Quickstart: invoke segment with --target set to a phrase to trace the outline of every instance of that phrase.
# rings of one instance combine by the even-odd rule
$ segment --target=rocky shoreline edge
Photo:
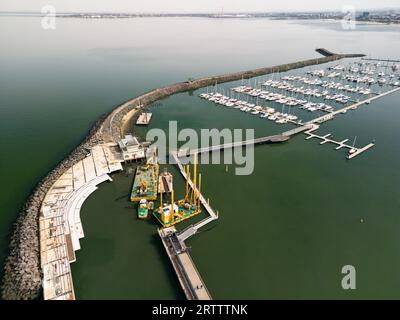
[[[36,299],[40,297],[41,293],[42,276],[40,264],[39,229],[38,222],[40,209],[44,198],[46,194],[55,181],[69,168],[86,157],[91,147],[102,141],[99,130],[103,121],[106,116],[97,121],[81,144],[76,148],[38,183],[24,204],[13,227],[10,240],[9,249],[9,254],[4,263],[4,273],[2,287],[2,298],[8,300],[14,300],[18,299],[27,300]]]

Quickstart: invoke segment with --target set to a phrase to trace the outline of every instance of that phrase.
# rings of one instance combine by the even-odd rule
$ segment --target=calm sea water
[[[249,176],[235,176],[233,167],[226,173],[224,165],[201,165],[205,194],[220,213],[220,220],[188,241],[194,261],[214,298],[399,298],[400,239],[399,134],[399,94],[394,94],[327,123],[319,130],[340,139],[358,137],[357,144],[361,146],[375,139],[376,147],[353,161],[346,161],[344,152],[334,151],[331,145],[320,146],[317,141],[305,141],[301,134],[283,145],[262,146],[255,148],[255,172]],[[277,64],[315,57],[314,48],[325,47],[336,52],[361,52],[380,57],[399,58],[400,28],[391,26],[361,26],[354,31],[343,31],[338,24],[294,22],[287,21],[177,18],[102,20],[58,19],[56,31],[42,31],[39,18],[0,17],[0,39],[2,46],[0,57],[0,131],[1,143],[0,260],[1,264],[7,252],[9,232],[21,206],[35,184],[76,146],[97,118],[124,100],[156,87],[191,78]],[[134,166],[123,173],[113,175],[114,183],[104,183],[85,203],[81,215],[86,236],[72,268],[77,298],[167,299],[184,298],[175,275],[158,238],[155,221],[137,222],[134,206],[127,201],[133,174]],[[197,97],[196,93],[177,95],[164,100],[161,106],[152,108],[154,115],[150,128],[167,128],[167,120],[177,120],[179,128],[255,128],[258,135],[280,132],[283,128],[250,115],[218,107]],[[357,272],[357,290],[349,292],[341,289],[341,267],[348,264],[355,265]],[[177,175],[175,181],[178,194],[183,192],[184,182]],[[138,131],[144,136],[145,128]]]

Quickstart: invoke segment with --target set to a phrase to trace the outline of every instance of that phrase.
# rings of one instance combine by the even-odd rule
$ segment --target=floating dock
[[[374,145],[375,144],[371,143],[362,148],[353,148],[356,149],[356,152],[353,153],[348,155],[347,157],[349,160],[357,156],[363,152],[374,146]]]
[[[136,122],[136,125],[148,125],[152,117],[152,113],[143,113],[141,114],[140,114]]]
[[[313,125],[313,126],[310,130],[304,132],[309,137],[306,137],[306,140],[313,139],[311,138],[316,138],[321,140],[320,145],[324,144],[329,143],[337,145],[336,149],[334,150],[339,150],[343,148],[347,148],[349,151],[347,158],[349,160],[357,156],[374,146],[373,142],[369,144],[364,147],[360,148],[357,148],[353,146],[346,144],[346,142],[350,139],[345,139],[341,141],[336,141],[330,138],[332,134],[327,134],[323,136],[318,135],[314,133],[319,127],[318,125]]]

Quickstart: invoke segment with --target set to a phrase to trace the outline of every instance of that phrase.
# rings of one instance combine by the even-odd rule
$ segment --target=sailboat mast
[[[160,205],[159,210],[161,211],[163,207],[163,193],[161,189],[160,192]]]
[[[201,177],[202,177],[200,173],[199,175],[199,180],[198,195],[198,207],[200,207],[200,201],[201,185]]]
[[[197,154],[195,154],[194,157],[194,173],[193,190],[193,203],[196,203],[196,193],[197,189],[196,186],[197,170]]]
[[[188,202],[189,196],[189,182],[190,176],[189,165],[186,165],[186,188],[185,201]]]
[[[353,148],[354,148],[357,137],[356,135],[353,142]]]
[[[174,219],[175,213],[174,202],[174,192],[175,191],[171,190],[171,219],[173,223]]]

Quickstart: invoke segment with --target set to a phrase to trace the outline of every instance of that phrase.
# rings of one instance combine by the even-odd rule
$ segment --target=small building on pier
[[[146,150],[146,144],[140,143],[137,138],[129,134],[122,139],[118,142],[118,144],[123,156],[124,161],[131,160],[135,160],[145,158]]]

